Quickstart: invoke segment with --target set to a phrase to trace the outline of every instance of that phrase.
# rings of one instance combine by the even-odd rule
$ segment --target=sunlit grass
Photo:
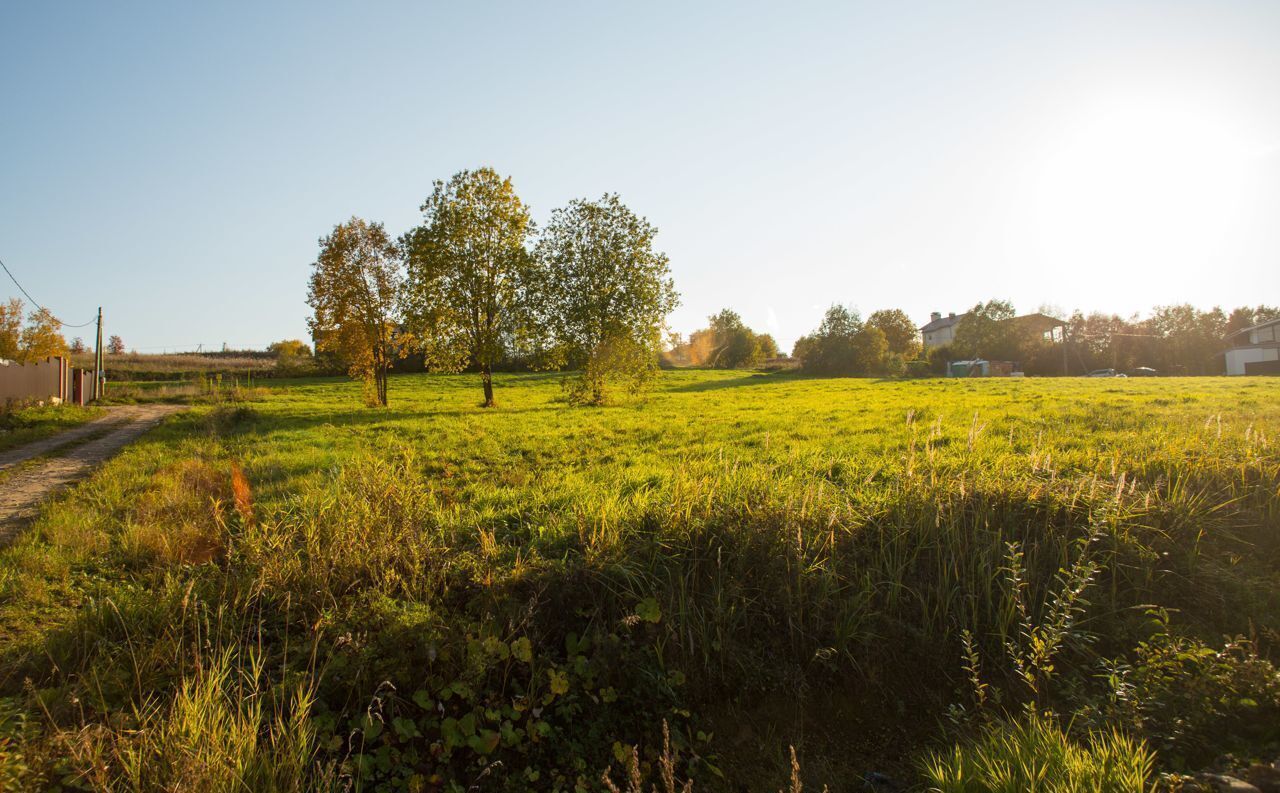
[[[1145,606],[1172,608],[1179,628],[1206,638],[1280,629],[1280,452],[1280,381],[1263,379],[879,381],[688,371],[665,373],[647,398],[596,409],[566,403],[556,375],[506,375],[497,380],[498,409],[482,409],[475,376],[393,377],[389,409],[364,408],[359,384],[329,379],[278,384],[254,401],[197,406],[140,442],[54,506],[0,561],[0,692],[19,698],[41,728],[29,751],[63,731],[130,718],[154,691],[171,698],[194,695],[195,662],[214,644],[260,660],[257,675],[281,686],[302,676],[314,692],[318,761],[381,780],[398,773],[358,759],[371,750],[369,712],[409,721],[376,737],[399,770],[432,751],[434,774],[476,775],[497,751],[515,779],[597,778],[612,741],[636,742],[668,717],[677,736],[736,729],[737,720],[778,724],[774,737],[742,745],[716,738],[698,751],[734,755],[730,776],[786,770],[785,745],[798,739],[771,696],[781,690],[798,716],[880,691],[878,703],[909,700],[920,713],[867,713],[868,721],[901,725],[886,743],[906,763],[962,682],[960,636],[968,630],[989,663],[1024,629],[999,575],[1014,541],[1022,550],[1031,620],[1046,617],[1045,597],[1085,536],[1100,568],[1081,624],[1096,640],[1063,656],[1054,677],[1091,676],[1099,658],[1125,654],[1143,634]],[[472,746],[453,747],[440,713],[410,700],[458,682],[467,690],[449,697],[448,718],[475,718]],[[811,736],[806,767],[852,773],[853,762],[833,734],[830,746]],[[572,771],[573,758],[511,731],[494,750],[485,742],[491,726],[549,731],[591,770]],[[549,695],[566,713],[536,726],[510,704]],[[459,650],[482,638],[492,645],[487,661]],[[531,642],[528,662],[510,657],[517,641]],[[233,463],[248,486],[232,486]],[[859,732],[862,722],[823,730]],[[568,637],[594,637],[589,651]]]

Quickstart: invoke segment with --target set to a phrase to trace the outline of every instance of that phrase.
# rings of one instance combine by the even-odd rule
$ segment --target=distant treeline
[[[1168,374],[1220,374],[1223,370],[1223,353],[1235,331],[1280,317],[1280,308],[1263,305],[1237,308],[1228,314],[1219,308],[1203,311],[1188,304],[1156,307],[1147,319],[1076,311],[1055,331],[1046,331],[1050,318],[1040,314],[1019,318],[1011,302],[995,300],[977,304],[959,319],[953,342],[924,349],[918,328],[906,313],[897,309],[879,310],[863,319],[857,311],[840,305],[830,307],[817,330],[796,340],[790,357],[793,366],[814,374],[854,376],[918,376],[944,373],[948,361],[975,359],[1010,361],[1030,375],[1079,374],[1106,367],[1123,371],[1146,367]],[[709,318],[709,327],[691,333],[687,340],[675,335],[665,356],[667,364],[732,368],[755,368],[778,354],[772,336],[756,333],[728,308]]]
[[[1125,371],[1147,366],[1163,374],[1219,374],[1224,370],[1222,356],[1234,332],[1280,317],[1280,308],[1265,305],[1238,308],[1228,313],[1219,308],[1200,310],[1190,305],[1156,307],[1146,319],[1076,311],[1064,320],[1064,330],[1049,339],[1038,323],[1021,322],[1010,302],[995,300],[977,304],[960,318],[953,343],[925,349],[914,321],[902,309],[875,310],[864,319],[856,310],[836,305],[828,310],[818,328],[797,340],[788,357],[770,334],[756,332],[735,312],[727,308],[708,318],[708,325],[685,336],[670,334],[660,360],[664,367],[704,367],[730,369],[793,368],[816,374],[842,376],[924,376],[944,373],[947,361],[979,358],[1015,362],[1030,375],[1074,375],[1105,367]],[[342,360],[324,352],[313,356],[305,342],[293,341],[271,345],[282,374],[339,374],[347,369]],[[497,371],[527,371],[546,367],[530,356],[507,354],[493,364]],[[392,363],[393,372],[423,371],[428,366],[422,352],[410,351]]]
[[[941,372],[947,360],[980,358],[1018,362],[1024,372],[1034,375],[1079,374],[1107,367],[1127,372],[1145,366],[1163,374],[1194,375],[1223,374],[1223,352],[1230,346],[1229,337],[1237,331],[1280,316],[1280,308],[1264,305],[1236,308],[1228,314],[1218,307],[1203,311],[1189,304],[1155,307],[1146,319],[1094,313],[1086,315],[1078,310],[1066,319],[1064,342],[1049,340],[1036,324],[1019,322],[1011,303],[995,300],[978,304],[960,320],[953,343],[929,350],[927,359],[932,371]]]
[[[1077,310],[1070,318],[1068,329],[1069,363],[1079,371],[1108,367],[1123,370],[1146,366],[1171,374],[1220,374],[1224,371],[1223,352],[1231,346],[1229,339],[1234,333],[1257,324],[1280,318],[1280,307],[1264,305],[1239,307],[1226,314],[1219,306],[1204,312],[1184,303],[1183,305],[1157,307],[1147,319],[1128,318],[1096,312],[1085,315]]]

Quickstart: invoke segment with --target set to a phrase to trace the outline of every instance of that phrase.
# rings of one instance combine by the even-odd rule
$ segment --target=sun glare
[[[1039,247],[1052,258],[1064,257],[1073,261],[1124,262],[1132,265],[1202,261],[1208,256],[1223,254],[1247,219],[1251,164],[1259,150],[1230,118],[1216,109],[1137,99],[1080,113],[1059,131],[1043,160],[1036,184],[1035,224]]]

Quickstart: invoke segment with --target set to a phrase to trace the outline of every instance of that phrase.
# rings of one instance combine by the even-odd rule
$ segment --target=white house
[[[1280,374],[1280,318],[1237,331],[1229,337],[1232,347],[1225,352],[1226,371],[1228,375],[1261,374]]]
[[[944,318],[940,312],[932,312],[930,322],[920,328],[923,340],[923,345],[926,350],[951,343],[954,339],[957,327],[965,315],[958,316],[953,312]]]

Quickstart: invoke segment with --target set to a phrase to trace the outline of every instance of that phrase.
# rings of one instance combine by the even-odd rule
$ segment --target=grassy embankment
[[[48,405],[44,406],[31,406],[7,409],[0,405],[0,452],[8,449],[53,435],[64,430],[72,428],[101,415],[101,411],[91,407],[84,408],[65,405]]]
[[[543,788],[592,784],[628,743],[652,746],[665,718],[682,768],[706,788],[777,789],[787,777],[787,743],[796,743],[807,778],[845,790],[872,767],[905,777],[928,773],[947,790],[947,775],[967,762],[925,752],[1031,707],[1073,718],[1074,762],[1086,762],[1089,729],[1120,730],[1116,741],[1145,740],[1161,768],[1201,767],[1223,752],[1265,753],[1276,739],[1280,686],[1269,663],[1280,622],[1280,380],[1212,379],[874,382],[677,371],[643,401],[594,410],[567,406],[554,376],[504,376],[497,410],[481,411],[474,377],[395,377],[389,410],[361,408],[359,385],[328,380],[276,385],[263,401],[198,407],[148,436],[55,506],[0,561],[0,687],[9,743],[0,748],[0,778],[78,779],[87,786],[158,790],[196,773],[214,789],[285,790],[359,778],[362,789]],[[1047,747],[1042,721],[1021,729]]]

